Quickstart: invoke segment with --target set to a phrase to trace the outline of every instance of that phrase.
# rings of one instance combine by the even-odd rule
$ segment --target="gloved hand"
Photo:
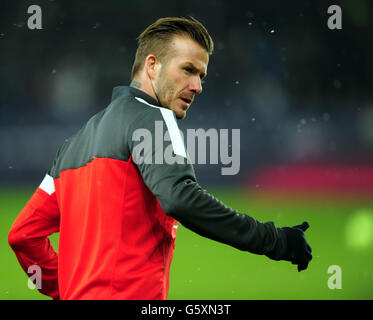
[[[286,247],[284,253],[279,256],[274,257],[270,254],[267,254],[268,257],[275,260],[284,260],[289,261],[293,264],[296,264],[299,272],[306,269],[308,265],[312,258],[312,250],[310,246],[307,242],[304,233],[308,229],[309,225],[308,222],[304,222],[300,225],[297,225],[293,227],[287,227],[279,228],[279,232],[285,233],[286,243]]]

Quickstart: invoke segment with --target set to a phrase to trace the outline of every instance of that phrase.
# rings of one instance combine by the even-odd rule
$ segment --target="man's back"
[[[65,143],[59,152],[51,172],[54,178],[57,199],[60,209],[59,282],[61,299],[167,299],[169,270],[174,248],[174,239],[176,235],[177,222],[164,214],[157,200],[145,185],[132,158],[127,139],[130,125],[145,113],[160,112],[134,99],[127,88],[116,88],[118,97],[114,94],[113,101],[108,107],[91,118],[79,132]]]
[[[162,116],[159,110],[137,100],[135,96],[153,102],[139,90],[127,87],[119,87],[114,90],[112,104],[94,116],[73,136],[65,142],[58,152],[53,166],[41,186],[42,199],[29,202],[14,225],[22,225],[22,216],[29,216],[36,206],[42,208],[42,202],[55,204],[59,211],[59,231],[58,276],[59,294],[61,299],[167,299],[169,284],[169,271],[174,249],[177,224],[175,220],[164,213],[158,201],[145,184],[133,160],[131,149],[132,130],[137,127],[140,119],[149,118],[150,125],[154,124],[155,119],[162,120]],[[50,193],[47,199],[45,192]]]

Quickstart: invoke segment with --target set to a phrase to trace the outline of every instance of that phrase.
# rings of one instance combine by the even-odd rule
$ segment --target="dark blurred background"
[[[192,128],[241,129],[241,166],[239,174],[232,176],[220,176],[221,165],[199,165],[195,167],[200,182],[204,184],[240,185],[247,182],[261,168],[281,164],[340,164],[356,166],[372,164],[373,157],[373,51],[373,2],[366,0],[326,1],[227,1],[217,0],[195,1],[64,1],[60,0],[30,1],[0,1],[0,185],[39,183],[51,165],[58,147],[94,114],[108,105],[113,87],[129,84],[132,64],[137,46],[136,37],[150,24],[160,17],[171,16],[192,16],[204,23],[215,43],[215,53],[211,56],[203,93],[197,97],[185,120],[179,122],[181,130]],[[34,3],[42,8],[42,30],[29,30],[27,26],[27,8]],[[330,30],[327,25],[328,16],[327,9],[332,4],[340,5],[342,12],[342,30]]]

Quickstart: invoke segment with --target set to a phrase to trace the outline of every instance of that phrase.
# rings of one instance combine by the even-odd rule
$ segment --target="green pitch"
[[[273,261],[263,256],[246,253],[201,237],[179,225],[175,254],[171,269],[171,279],[169,299],[230,299],[234,300],[245,299],[373,299],[373,203],[354,201],[293,201],[280,201],[273,199],[261,200],[249,194],[236,190],[209,189],[214,195],[228,205],[239,211],[244,212],[261,221],[274,221],[277,226],[292,226],[307,220],[311,226],[306,232],[307,238],[313,249],[313,258],[308,269],[299,273],[294,265],[283,261]],[[6,189],[2,188],[0,194],[0,299],[50,299],[28,288],[26,275],[19,265],[14,254],[8,245],[7,237],[11,224],[32,194],[33,189]],[[58,234],[51,236],[53,246],[58,247]],[[334,265],[340,268],[341,273],[336,275]],[[338,275],[340,288],[330,289],[336,286]]]

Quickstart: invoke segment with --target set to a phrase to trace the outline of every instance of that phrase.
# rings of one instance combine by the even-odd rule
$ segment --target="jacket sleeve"
[[[200,235],[234,247],[238,249],[257,254],[270,254],[275,258],[281,256],[285,249],[285,238],[281,231],[271,222],[263,223],[243,213],[238,212],[225,205],[200,186],[196,179],[193,167],[186,152],[184,144],[181,146],[179,134],[175,129],[176,121],[172,111],[167,109],[150,107],[148,111],[142,113],[135,122],[131,125],[128,134],[129,148],[133,158],[146,185],[157,198],[164,212],[177,220],[184,226]],[[142,139],[138,137],[142,131],[144,132]],[[153,141],[146,143],[150,136]],[[163,162],[159,161],[163,154]],[[172,113],[173,118],[169,115],[168,111]],[[163,131],[159,134],[161,127]]]
[[[8,237],[8,241],[16,256],[23,270],[27,273],[29,277],[33,276],[30,267],[35,265],[41,268],[41,276],[40,287],[36,286],[40,292],[55,299],[59,299],[58,280],[58,256],[51,244],[48,236],[59,231],[59,226],[60,216],[55,193],[53,178],[47,174],[43,181],[16,219],[11,228]]]

